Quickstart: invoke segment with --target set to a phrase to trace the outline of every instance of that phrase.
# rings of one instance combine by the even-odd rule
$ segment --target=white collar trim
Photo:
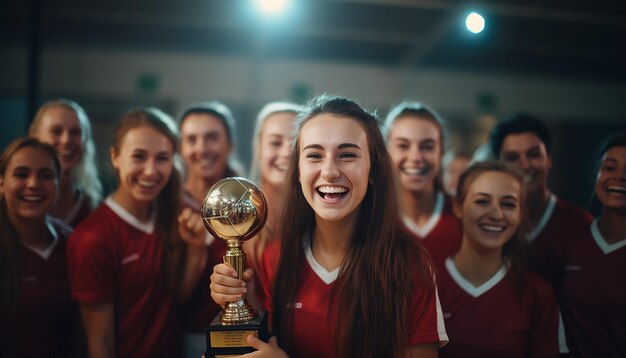
[[[457,268],[452,257],[448,257],[445,262],[445,266],[452,279],[466,292],[473,297],[478,297],[498,284],[506,275],[509,269],[509,265],[505,262],[501,267],[491,278],[481,285],[477,287],[464,278]]]
[[[626,238],[620,241],[612,244],[609,244],[599,231],[598,226],[598,220],[596,217],[591,224],[591,230],[592,236],[594,240],[604,254],[608,254],[613,252],[625,246],[626,246]]]
[[[326,284],[328,285],[332,283],[337,279],[340,269],[340,267],[338,267],[332,271],[328,271],[321,265],[318,262],[314,257],[312,252],[310,239],[308,237],[309,235],[305,234],[304,240],[305,248],[305,253],[306,259],[313,272]]]
[[[148,234],[154,233],[155,224],[156,220],[156,210],[153,211],[149,220],[147,223],[142,222],[139,220],[120,205],[110,196],[106,198],[105,203],[109,208],[123,220],[130,225],[139,230]]]
[[[46,248],[42,249],[37,248],[28,244],[24,244],[27,248],[31,250],[43,259],[48,260],[58,243],[58,234],[51,221],[46,217],[46,225],[49,232],[51,233],[53,240]]]
[[[417,235],[421,239],[425,238],[432,231],[439,221],[441,217],[443,211],[444,205],[444,196],[442,192],[437,192],[435,204],[433,209],[433,213],[424,226],[420,227],[407,216],[403,216],[403,220],[407,228]]]
[[[551,194],[546,208],[540,220],[535,228],[531,231],[527,237],[527,241],[530,242],[534,241],[541,231],[545,228],[554,211],[557,201],[557,195]]]

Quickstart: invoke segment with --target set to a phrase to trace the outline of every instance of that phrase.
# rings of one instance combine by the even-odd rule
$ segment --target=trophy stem
[[[244,296],[237,301],[228,303],[220,316],[220,322],[225,325],[242,324],[254,319],[257,315],[256,311],[247,301]],[[245,253],[241,249],[242,241],[235,239],[228,239],[227,241],[228,249],[223,257],[224,263],[236,270],[239,279],[243,279],[243,273],[245,269]]]

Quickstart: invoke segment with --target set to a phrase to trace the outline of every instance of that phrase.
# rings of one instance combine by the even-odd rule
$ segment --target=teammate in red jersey
[[[92,138],[90,121],[84,109],[74,101],[62,99],[45,103],[38,111],[29,129],[29,134],[48,144],[52,145],[56,150],[62,166],[59,198],[50,213],[73,227],[77,226],[91,211],[97,207],[101,199],[102,186],[98,178],[98,172],[95,160],[95,145]]]
[[[590,224],[582,223],[572,223],[577,234],[569,239],[566,244],[554,251],[555,256],[550,261],[554,263],[553,276],[561,307],[568,348],[572,357],[626,357],[626,164],[626,133],[622,132],[608,139],[603,145],[595,185],[595,194],[602,207],[601,215]]]
[[[401,201],[404,215],[404,222],[426,248],[437,267],[441,268],[444,260],[459,249],[462,232],[461,224],[452,211],[452,204],[443,187],[441,177],[441,163],[444,150],[444,137],[441,117],[432,109],[422,104],[414,102],[405,102],[392,109],[386,120],[388,149],[396,168],[400,184]]]
[[[112,164],[118,175],[119,187],[73,233],[67,245],[67,257],[73,298],[79,302],[90,356],[107,357],[119,356],[123,357],[180,356],[174,319],[174,303],[191,295],[207,259],[204,248],[205,232],[200,215],[186,209],[179,217],[181,180],[176,158],[178,136],[173,121],[161,111],[150,107],[127,112],[120,120],[115,130],[111,153]]]
[[[591,221],[592,215],[587,211],[566,202],[551,192],[547,184],[548,175],[552,165],[552,159],[550,155],[552,139],[548,128],[545,123],[536,117],[522,112],[497,123],[490,133],[489,145],[495,158],[505,162],[513,164],[525,173],[527,197],[527,215],[525,219],[530,230],[527,236],[528,246],[528,264],[532,270],[545,276],[546,264],[546,255],[552,245],[577,234],[573,229],[575,223]]]
[[[278,222],[282,206],[281,197],[285,187],[285,178],[291,154],[294,123],[298,112],[302,110],[301,106],[285,102],[272,102],[265,105],[258,114],[253,135],[252,147],[253,147],[251,171],[249,177],[254,182],[258,182],[266,198],[268,207],[268,218],[263,230],[252,239],[246,241],[243,245],[249,266],[257,272],[263,256],[263,252],[268,243],[277,239]],[[262,301],[264,297],[259,297]]]
[[[65,256],[65,242],[71,231],[68,226],[48,215],[59,193],[58,185],[62,168],[54,148],[33,138],[20,138],[10,144],[0,158],[0,283],[0,344],[3,356],[12,357],[41,356],[67,357],[77,353],[74,349],[80,339],[76,334],[80,330],[77,318],[77,306],[71,301]]]
[[[486,162],[472,165],[460,178],[454,210],[462,220],[464,232],[460,251],[445,261],[445,269],[441,270],[437,280],[446,327],[451,342],[441,350],[441,357],[556,357],[559,353],[557,334],[558,322],[558,306],[550,285],[538,276],[526,271],[523,259],[524,242],[518,230],[523,214],[525,196],[522,176],[502,163]]]
[[[222,103],[214,101],[194,104],[184,110],[180,118],[179,126],[181,137],[180,153],[185,165],[185,181],[183,187],[183,197],[185,206],[199,213],[205,195],[216,182],[224,178],[242,175],[240,165],[234,157],[235,139],[235,120],[230,110]],[[198,282],[190,300],[180,307],[179,314],[185,340],[185,353],[187,357],[197,358],[206,348],[205,329],[221,309],[210,297],[207,288],[210,281],[209,277],[214,266],[223,261],[223,256],[227,248],[226,243],[207,234],[206,247],[209,257],[201,278]]]
[[[298,121],[296,140],[287,175],[284,213],[280,227],[281,247],[279,261],[275,274],[270,276],[272,287],[271,317],[273,334],[279,337],[265,344],[250,336],[247,341],[258,350],[254,356],[277,356],[320,357],[347,356],[370,357],[414,355],[424,357],[436,357],[439,346],[447,343],[429,259],[421,247],[402,225],[391,160],[387,153],[377,119],[362,109],[354,102],[345,98],[322,96],[312,101],[306,112]],[[254,294],[250,272],[245,277],[247,284],[233,277],[234,271],[225,265],[217,265],[211,283],[212,297],[220,304],[238,299],[244,292]]]

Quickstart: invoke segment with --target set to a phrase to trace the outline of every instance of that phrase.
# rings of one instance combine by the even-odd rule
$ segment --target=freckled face
[[[317,220],[337,221],[344,220],[354,220],[367,191],[369,181],[370,165],[370,157],[367,136],[362,126],[355,119],[323,113],[311,118],[302,128],[299,139],[299,178],[304,196],[309,204],[315,212]]]

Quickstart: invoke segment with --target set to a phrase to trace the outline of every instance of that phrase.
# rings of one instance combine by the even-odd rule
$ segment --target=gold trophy
[[[265,197],[257,186],[245,178],[237,177],[230,177],[219,181],[209,190],[204,199],[201,211],[205,227],[214,237],[226,241],[228,248],[223,258],[225,263],[235,269],[240,280],[245,269],[245,254],[241,248],[243,242],[251,238],[259,232],[265,224],[267,217],[267,203]],[[267,332],[266,312],[257,312],[247,301],[244,296],[237,301],[228,303],[224,309],[212,322],[206,330],[207,350],[204,357],[223,357],[241,355],[255,350],[247,344],[247,335],[253,335],[265,341],[269,338]]]

